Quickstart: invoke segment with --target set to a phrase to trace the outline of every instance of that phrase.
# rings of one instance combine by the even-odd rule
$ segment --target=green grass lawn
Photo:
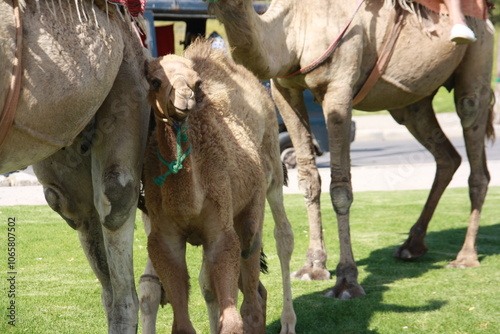
[[[467,189],[450,189],[446,191],[430,226],[427,241],[430,251],[423,258],[410,262],[402,262],[392,257],[393,250],[404,240],[411,225],[418,216],[426,197],[427,191],[371,192],[356,193],[351,213],[351,232],[354,252],[359,268],[359,280],[368,294],[355,300],[342,301],[323,297],[322,293],[333,285],[333,281],[308,282],[293,280],[294,307],[298,316],[297,333],[500,333],[500,308],[497,301],[500,282],[500,187],[491,187],[484,207],[478,241],[481,267],[462,270],[445,268],[461,247],[467,224],[469,205]],[[77,233],[68,227],[58,215],[45,206],[19,206],[15,207],[0,207],[3,230],[0,234],[2,269],[0,275],[2,290],[0,301],[1,314],[0,333],[106,333],[106,321],[100,298],[100,286],[93,274],[79,245]],[[267,210],[264,237],[265,250],[268,257],[270,273],[261,277],[269,293],[267,311],[268,333],[278,333],[280,325],[281,299],[280,270],[272,233],[273,223]],[[303,199],[300,195],[286,195],[285,200],[288,214],[295,232],[295,250],[292,260],[292,269],[297,270],[303,265],[308,244],[308,227]],[[8,217],[16,217],[16,302],[17,327],[8,326],[6,316],[8,304],[7,227]],[[197,277],[201,256],[199,248],[188,247],[188,259],[192,282],[190,310],[194,325],[199,333],[209,333],[206,311],[197,283]],[[328,195],[324,194],[322,200],[326,243],[329,254],[328,265],[333,274],[338,260],[337,230]],[[137,281],[142,272],[146,257],[146,237],[138,214],[134,248],[135,276]],[[169,333],[173,315],[169,305],[159,311],[158,332]]]

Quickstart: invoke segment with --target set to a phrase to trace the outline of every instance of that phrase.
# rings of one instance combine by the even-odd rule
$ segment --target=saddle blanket
[[[481,19],[486,20],[487,18],[487,5],[485,0],[462,0],[462,8],[464,15]],[[441,0],[412,0],[426,7],[432,11],[442,14],[449,14],[448,10],[443,1]]]
[[[140,13],[141,16],[144,13],[146,0],[108,0],[108,2],[114,4],[121,5],[127,8],[130,13],[133,17],[137,17]]]

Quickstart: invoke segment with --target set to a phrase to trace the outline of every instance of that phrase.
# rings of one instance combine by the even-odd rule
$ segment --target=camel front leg
[[[141,83],[144,78],[127,62],[123,62],[112,89],[96,115],[96,130],[92,145],[92,179],[94,191],[94,204],[99,214],[107,256],[113,295],[112,311],[109,317],[109,333],[136,333],[138,322],[138,301],[134,280],[132,249],[137,205],[149,116],[149,109],[146,98],[147,92],[146,87],[130,85],[130,82]]]
[[[352,90],[348,87],[343,86],[339,87],[329,87],[322,104],[329,136],[331,176],[330,193],[331,200],[337,217],[340,248],[340,260],[336,270],[337,281],[334,287],[326,293],[326,296],[342,299],[351,299],[365,294],[364,289],[357,283],[358,273],[352,250],[349,221],[350,207],[353,200],[353,193],[351,184],[350,161],[350,152],[352,97]]]
[[[174,321],[172,327],[172,333],[181,333],[192,334],[196,333],[189,317],[188,307],[189,285],[189,278],[188,271],[185,259],[186,249],[186,243],[183,237],[174,233],[171,235],[163,235],[160,231],[155,231],[154,224],[164,224],[164,221],[151,217],[153,220],[153,229],[148,238],[148,251],[152,262],[162,282],[174,313]]]
[[[272,83],[272,91],[273,97],[288,130],[295,150],[297,159],[299,187],[304,195],[308,215],[309,229],[309,246],[306,255],[306,262],[302,268],[296,272],[292,273],[292,277],[307,280],[321,280],[330,279],[330,272],[326,269],[327,254],[323,237],[320,201],[321,189],[321,179],[316,164],[314,147],[310,128],[309,119],[301,90],[297,90],[287,89],[281,86],[273,78]]]
[[[221,230],[218,234],[215,240],[208,240],[204,246],[204,269],[206,272],[209,289],[205,289],[204,293],[208,291],[213,295],[204,297],[205,299],[210,298],[217,302],[220,313],[216,332],[220,334],[243,333],[243,321],[237,309],[238,285],[238,280],[240,268],[240,248],[237,233],[233,230],[229,230],[225,231]]]
[[[132,168],[125,168],[126,162],[121,163],[113,159],[115,153],[121,154],[121,149],[114,152],[95,152],[93,171],[94,191],[94,202],[99,213],[99,218],[102,225],[103,236],[109,268],[113,298],[111,312],[108,316],[109,328],[109,333],[136,333],[138,321],[138,300],[135,288],[132,251],[135,222],[136,205],[138,196],[140,175],[140,168],[138,164]]]
[[[106,252],[111,280],[113,301],[111,307],[111,311],[108,315],[108,319],[109,333],[136,333],[138,321],[138,300],[135,288],[132,260],[132,250],[135,220],[135,214],[131,214],[123,223],[123,224],[118,230],[111,230],[104,225],[103,232],[106,248]]]
[[[266,314],[267,292],[264,286],[261,284],[260,279],[262,248],[262,232],[264,216],[265,196],[263,191],[258,191],[252,200],[247,204],[247,208],[239,213],[234,220],[234,226],[239,238],[240,246],[240,264],[239,281],[238,285],[243,294],[243,300],[241,306],[241,315],[243,319],[245,333],[265,333],[266,329]]]
[[[243,333],[243,322],[236,308],[239,267],[239,252],[230,252],[235,246],[239,251],[239,247],[236,234],[229,233],[227,236],[221,235],[216,242],[211,242],[209,247],[204,248],[203,261],[199,279],[200,288],[202,292],[208,311],[211,334],[226,333]]]
[[[241,314],[244,324],[244,333],[266,333],[266,314],[267,292],[265,288],[259,280],[260,272],[260,248],[255,250],[248,258],[241,258],[239,282],[239,287],[243,294],[243,299],[241,307]]]

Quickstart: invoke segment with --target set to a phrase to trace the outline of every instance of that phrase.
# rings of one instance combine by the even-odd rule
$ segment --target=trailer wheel
[[[296,162],[296,156],[295,149],[294,149],[289,135],[288,132],[283,132],[279,133],[279,138],[280,152],[281,160],[285,165],[288,169],[292,169],[296,168],[297,163]]]

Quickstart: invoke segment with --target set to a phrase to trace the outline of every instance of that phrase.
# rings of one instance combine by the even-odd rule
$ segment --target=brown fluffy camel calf
[[[276,224],[275,233],[283,277],[283,296],[282,333],[294,333],[296,320],[292,304],[289,263],[293,247],[293,235],[284,210],[282,189],[284,178],[279,155],[277,121],[272,101],[258,81],[249,71],[231,61],[222,51],[211,49],[210,43],[199,41],[186,50],[184,58],[172,55],[153,60],[147,67],[147,76],[151,87],[149,99],[156,115],[156,128],[150,139],[144,170],[146,204],[151,223],[151,232],[148,239],[148,252],[173,308],[174,316],[172,333],[195,333],[188,314],[189,279],[185,258],[186,242],[203,246],[203,261],[199,281],[208,309],[212,333],[265,333],[266,327],[265,317],[267,292],[259,280],[262,231],[265,202],[267,196]],[[238,287],[244,295],[240,316],[237,310]]]

